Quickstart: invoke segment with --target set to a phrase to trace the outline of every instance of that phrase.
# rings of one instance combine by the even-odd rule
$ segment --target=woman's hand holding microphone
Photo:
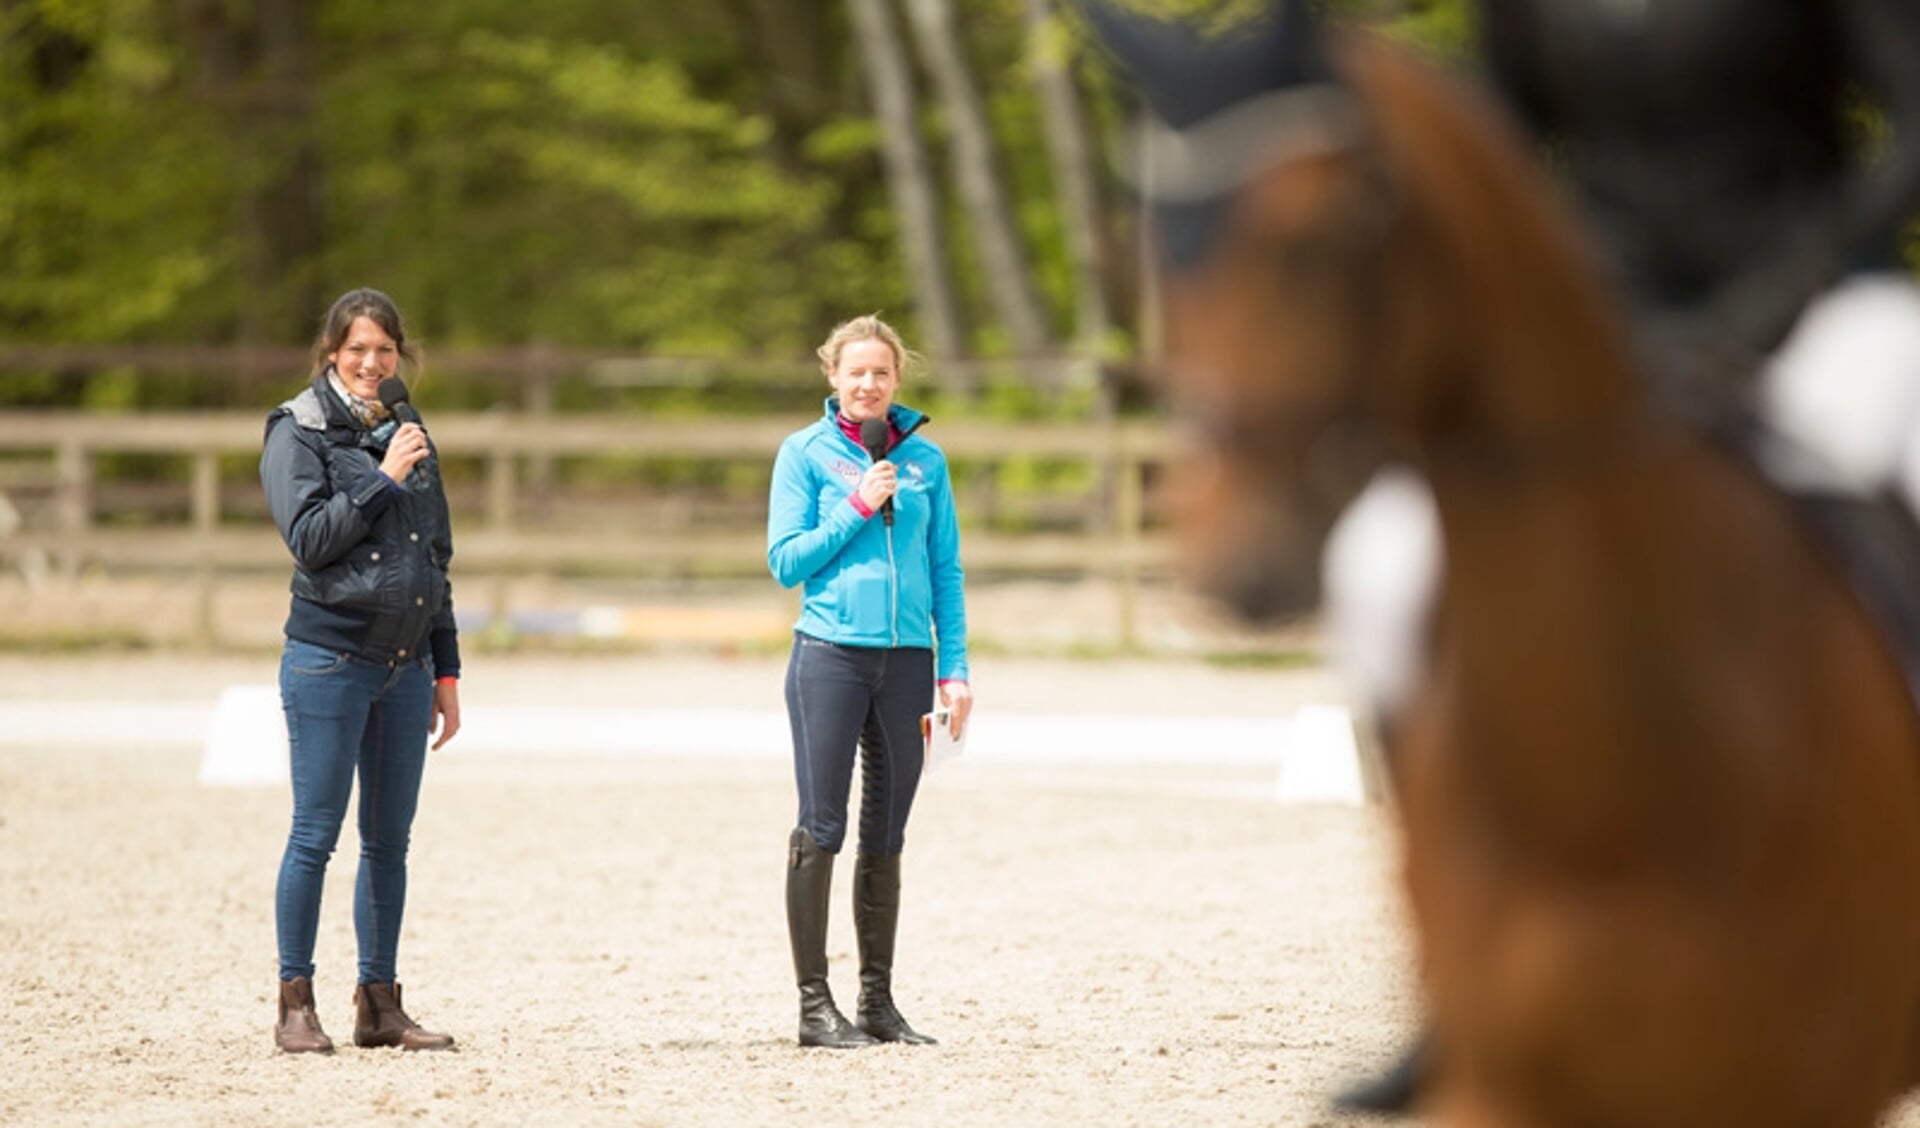
[[[891,461],[883,460],[873,463],[862,477],[857,492],[869,512],[878,512],[883,504],[896,493],[898,488],[897,469]]]
[[[396,484],[402,483],[412,468],[429,454],[429,448],[425,432],[418,424],[406,423],[398,427],[390,441],[386,454],[380,464],[380,470]]]

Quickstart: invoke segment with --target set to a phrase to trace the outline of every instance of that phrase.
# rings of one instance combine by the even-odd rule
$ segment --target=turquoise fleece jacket
[[[928,647],[936,649],[936,676],[943,681],[968,679],[964,578],[951,482],[944,452],[917,432],[929,420],[923,414],[897,404],[890,408],[890,422],[906,436],[887,456],[899,468],[894,526],[886,526],[878,512],[866,517],[850,500],[872,458],[837,426],[838,400],[829,396],[822,419],[784,439],[772,475],[768,521],[768,564],[773,577],[785,587],[803,586],[803,602],[796,630],[828,642],[861,647]]]

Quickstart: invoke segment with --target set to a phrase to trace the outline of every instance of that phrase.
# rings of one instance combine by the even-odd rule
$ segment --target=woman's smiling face
[[[399,358],[399,345],[381,326],[367,316],[358,316],[351,322],[345,339],[338,349],[328,355],[346,388],[355,395],[368,400],[377,400],[380,382],[396,372]]]
[[[899,385],[899,366],[892,348],[886,341],[873,337],[849,342],[842,347],[828,381],[839,401],[839,413],[855,423],[875,418],[885,419]]]

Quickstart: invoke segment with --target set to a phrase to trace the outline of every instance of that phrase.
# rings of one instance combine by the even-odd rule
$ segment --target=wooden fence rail
[[[15,411],[0,416],[0,564],[14,566],[33,558],[66,570],[90,563],[112,569],[189,569],[211,586],[222,572],[285,568],[285,547],[258,519],[237,524],[222,506],[221,459],[258,455],[264,420],[260,412],[103,413]],[[745,575],[764,568],[764,525],[738,519],[720,528],[557,528],[528,511],[522,468],[550,459],[686,459],[765,465],[797,421],[790,417],[631,418],[515,412],[434,414],[429,427],[444,460],[474,459],[484,466],[479,515],[456,514],[456,569],[463,573],[541,573],[576,569],[600,574]],[[1099,575],[1119,581],[1123,635],[1131,637],[1134,591],[1143,574],[1161,568],[1167,549],[1163,536],[1149,532],[1147,484],[1151,468],[1173,456],[1176,445],[1166,428],[1134,419],[1110,423],[941,423],[936,439],[954,461],[995,466],[1025,458],[1081,462],[1101,468],[1111,479],[1079,533],[966,531],[966,563],[975,573]],[[189,460],[187,521],[126,526],[100,521],[96,459],[118,455],[162,455]]]

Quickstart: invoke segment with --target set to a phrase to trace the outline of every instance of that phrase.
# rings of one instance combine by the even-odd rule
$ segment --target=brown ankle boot
[[[401,1001],[401,985],[394,983],[366,983],[357,987],[354,996],[356,1012],[354,1044],[361,1047],[381,1047],[398,1046],[405,1050],[441,1050],[451,1048],[455,1042],[450,1035],[425,1031],[404,1012]]]
[[[274,1040],[281,1050],[288,1053],[332,1053],[334,1045],[322,1028],[315,1011],[311,981],[305,977],[279,981],[278,1017]]]

